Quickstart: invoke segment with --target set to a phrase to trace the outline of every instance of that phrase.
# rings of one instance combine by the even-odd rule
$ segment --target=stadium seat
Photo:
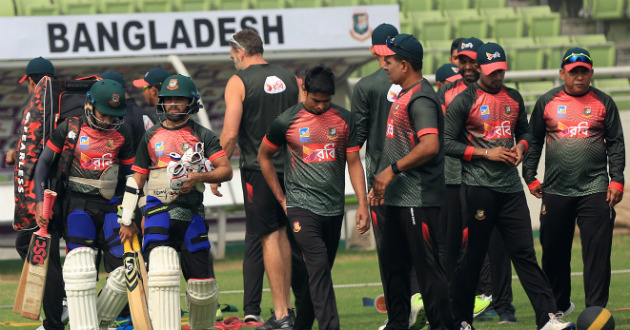
[[[15,16],[16,12],[14,2],[13,0],[0,0],[0,16],[5,16],[3,17],[11,16]]]
[[[595,35],[583,35],[573,36],[572,39],[575,46],[587,49],[591,55],[595,67],[613,67],[616,63],[616,49],[614,43],[606,41],[606,37],[602,35],[593,34]]]
[[[57,2],[59,6],[61,14],[66,15],[90,15],[97,14],[97,5],[94,1],[90,0],[62,0]]]
[[[504,86],[514,89],[515,89],[519,90],[518,89],[516,82],[504,82]]]
[[[555,87],[554,83],[551,81],[537,81],[533,82],[518,82],[519,91],[521,94],[526,105],[527,112],[531,113],[536,102],[540,96],[547,92]]]
[[[17,6],[19,2],[18,10],[22,11],[21,15],[30,16],[52,16],[60,14],[59,7],[53,4],[48,0],[15,0]]]
[[[430,40],[432,41],[423,42],[422,44],[425,50],[425,53],[429,52],[434,55],[434,59],[435,63],[445,63],[449,61],[450,54],[450,48],[453,40]]]
[[[520,16],[516,14],[512,8],[496,8],[492,9],[482,9],[481,12],[485,14],[489,23],[490,36],[494,38],[515,38],[522,37],[524,32],[524,19]]]
[[[451,39],[451,27],[450,20],[442,16],[441,11],[414,11],[410,13],[412,20],[415,24],[416,34],[420,41],[437,40],[446,40]]]
[[[506,51],[508,66],[509,70],[540,70],[544,68],[544,50],[538,46],[532,38],[526,37],[521,38],[502,38],[500,43]]]
[[[624,6],[624,0],[591,0],[591,14],[593,19],[597,20],[618,19],[623,18],[624,12],[623,10]]]
[[[469,0],[436,0],[437,6],[438,9],[442,11],[453,10],[459,10],[468,9],[470,8],[469,4]]]
[[[232,10],[245,9],[249,9],[251,8],[251,4],[249,0],[215,0],[215,4],[217,9],[222,10]]]
[[[561,17],[559,13],[553,13],[545,15],[530,15],[526,17],[527,29],[529,36],[534,38],[544,36],[556,36],[560,35],[560,29]]]
[[[290,6],[294,8],[318,8],[324,6],[324,4],[323,0],[294,0],[290,1]]]
[[[155,12],[171,12],[173,9],[173,0],[137,0],[138,10],[140,12],[148,13]]]
[[[412,19],[410,15],[405,15],[405,13],[401,11],[399,14],[400,28],[400,33],[403,33],[415,35],[414,25]]]
[[[564,36],[548,37],[540,37],[536,38],[536,43],[545,49],[545,67],[548,69],[559,69],[561,64],[563,55],[566,50],[572,47],[572,43],[569,36]]]
[[[174,0],[174,6],[175,10],[184,12],[189,11],[210,11],[212,8],[212,4],[211,0]]]
[[[430,11],[434,9],[434,0],[401,0],[401,11],[407,12],[418,11]]]
[[[447,10],[446,14],[450,19],[452,23],[454,31],[454,35],[471,35],[481,39],[487,38],[488,34],[487,18],[479,14],[477,10],[473,9],[465,9],[463,10]]]
[[[100,12],[105,14],[118,13],[134,13],[136,8],[135,0],[100,0]]]
[[[251,0],[253,8],[256,9],[273,9],[286,8],[288,3],[284,0]]]
[[[361,76],[364,77],[373,73],[380,67],[379,64],[378,60],[371,60],[371,61],[365,64],[361,67]]]
[[[577,47],[583,47],[583,45],[592,44],[603,44],[607,42],[606,36],[603,34],[589,34],[587,35],[575,35],[571,37],[572,41],[574,42]]]
[[[549,6],[520,6],[518,7],[517,8],[517,13],[523,16],[536,15],[543,15],[552,14],[551,10]]]
[[[361,5],[361,1],[359,0],[330,0],[329,2],[329,6],[357,6]]]
[[[507,0],[474,0],[474,8],[481,11],[482,9],[491,8],[505,8],[506,6]]]
[[[614,100],[619,110],[630,110],[630,83],[627,78],[612,78],[608,79],[593,79],[593,85],[597,88],[610,95]]]

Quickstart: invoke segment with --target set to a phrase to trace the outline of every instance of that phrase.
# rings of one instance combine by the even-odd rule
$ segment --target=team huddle
[[[341,329],[331,274],[340,238],[344,212],[345,168],[357,197],[356,228],[362,235],[373,226],[388,317],[381,329],[430,329],[469,330],[480,311],[476,305],[482,267],[492,272],[488,291],[501,323],[516,323],[512,301],[510,260],[535,311],[537,330],[575,329],[575,324],[561,320],[576,307],[571,301],[570,258],[575,222],[580,226],[584,252],[585,306],[606,306],[609,294],[614,207],[623,197],[625,153],[621,123],[614,100],[590,85],[594,62],[587,50],[573,47],[562,57],[560,75],[565,83],[540,97],[528,122],[521,93],[502,84],[508,66],[502,46],[472,37],[455,42],[452,51],[456,63],[437,73],[438,93],[422,75],[423,47],[416,38],[384,23],[373,30],[371,51],[381,67],[355,84],[350,111],[332,102],[336,83],[331,69],[322,64],[309,69],[300,80],[291,71],[264,61],[262,40],[254,30],[243,29],[230,39],[230,55],[238,72],[228,80],[225,91],[225,119],[220,137],[190,118],[203,107],[193,79],[154,68],[133,85],[141,88],[148,104],[156,108],[155,115],[138,110],[131,117],[133,99],[126,97],[124,79],[117,73],[106,73],[90,87],[83,114],[60,121],[49,137],[34,170],[35,221],[40,228],[54,228],[49,269],[44,294],[45,329],[63,329],[62,300],[66,300],[71,329],[107,329],[128,308],[137,329],[176,330],[181,329],[180,270],[186,281],[186,301],[191,330],[214,329],[219,291],[212,264],[203,203],[206,182],[211,185],[212,193],[221,197],[221,183],[232,179],[231,157],[238,143],[246,218],[245,256],[243,262],[245,322],[256,322],[257,330],[287,329],[309,330],[316,319],[320,330]],[[523,164],[522,174],[532,195],[542,199],[541,220],[542,269],[536,260],[529,211],[517,166]],[[135,249],[147,264],[146,297],[131,299],[127,256]],[[48,61],[38,57],[26,68],[30,91],[44,75],[55,76]],[[260,311],[263,272],[267,275],[275,309],[265,323]],[[51,221],[44,203],[45,188],[57,189],[59,208]],[[99,250],[108,276],[101,293],[95,295],[100,257],[94,258]],[[27,254],[30,232],[20,231],[15,245],[23,259]],[[58,252],[59,237],[65,238],[68,252],[62,268]],[[544,148],[546,160],[542,184],[537,177],[538,163]],[[365,172],[358,152],[366,142]],[[140,321],[142,307],[148,311],[148,321]],[[291,301],[291,287],[296,298],[294,308]],[[134,248],[140,234],[142,246]],[[129,126],[135,120],[141,128]]]

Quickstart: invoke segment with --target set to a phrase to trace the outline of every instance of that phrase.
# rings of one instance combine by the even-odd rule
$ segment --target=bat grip
[[[37,230],[37,235],[44,237],[49,235],[48,234],[47,228],[49,226],[47,225],[45,226],[40,227],[38,231]]]
[[[46,220],[50,220],[50,217],[54,203],[55,200],[57,196],[57,193],[51,190],[47,189],[44,192],[44,198],[42,214],[43,216]]]

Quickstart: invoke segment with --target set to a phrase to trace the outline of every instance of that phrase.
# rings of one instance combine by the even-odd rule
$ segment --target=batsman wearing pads
[[[55,173],[52,181],[58,191],[65,191],[64,202],[64,237],[67,243],[68,252],[63,268],[71,328],[75,330],[105,328],[112,323],[127,302],[126,285],[122,263],[123,247],[119,238],[139,232],[134,224],[121,227],[117,221],[117,207],[120,201],[114,196],[119,177],[118,173],[131,174],[131,168],[134,158],[130,135],[122,125],[126,104],[124,91],[118,82],[105,79],[94,84],[88,93],[84,116],[67,119],[53,132],[36,166],[35,175],[37,203],[36,208],[36,217],[38,224],[45,225],[47,220],[42,215],[43,188],[51,173]],[[97,299],[95,294],[97,270],[94,259],[96,247],[104,250],[104,268],[110,274]],[[52,163],[58,163],[58,170],[53,172]],[[59,182],[65,187],[60,189]]]
[[[179,330],[181,326],[180,303],[180,266],[187,282],[186,299],[190,316],[189,323],[192,330],[214,328],[218,296],[218,289],[212,266],[209,262],[210,254],[210,243],[207,235],[208,229],[204,220],[203,191],[205,183],[218,183],[232,179],[232,170],[215,134],[189,118],[201,108],[199,95],[192,79],[182,75],[173,75],[166,78],[158,95],[157,113],[160,123],[147,131],[140,142],[132,169],[135,173],[127,182],[120,222],[124,225],[130,223],[131,213],[139,196],[139,190],[144,188],[146,197],[143,250],[149,264],[148,272],[149,312],[154,330]],[[123,242],[130,237],[123,237]],[[181,253],[180,261],[177,252]]]

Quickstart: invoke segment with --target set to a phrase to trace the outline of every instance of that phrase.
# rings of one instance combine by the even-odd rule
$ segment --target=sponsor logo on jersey
[[[329,128],[327,138],[331,140],[335,140],[337,137],[337,132],[336,128],[332,127],[334,128]]]
[[[490,115],[489,106],[487,105],[482,105],[480,108],[481,118],[484,119],[490,119]]]
[[[397,112],[399,108],[400,104],[396,104],[394,108],[394,112]]]
[[[592,111],[591,107],[586,107],[584,110],[584,116],[586,117],[590,117],[592,115]]]
[[[541,207],[541,214],[543,214],[543,215],[547,213],[546,209],[546,205],[543,203]]]
[[[566,109],[567,107],[563,105],[559,106],[558,105],[557,112],[557,116],[558,118],[562,118],[566,117]]]
[[[111,100],[109,102],[110,105],[114,107],[116,107],[120,106],[120,95],[118,94],[112,94]]]
[[[85,136],[81,136],[80,138],[79,147],[81,149],[89,149],[89,137]]]
[[[371,36],[372,30],[369,25],[368,14],[365,12],[355,12],[352,16],[352,29],[349,31],[352,38],[361,42],[368,40]]]
[[[300,142],[302,143],[311,141],[310,140],[310,130],[307,126],[306,128],[300,128],[299,130]]]
[[[511,115],[511,109],[510,105],[506,105],[505,108],[505,114],[507,115]]]
[[[392,84],[387,94],[387,100],[392,103],[396,101],[400,92],[402,89],[402,87],[400,85],[396,84]]]
[[[298,232],[301,230],[301,226],[299,221],[294,221],[293,224],[293,231],[297,233]]]
[[[485,212],[486,211],[482,209],[478,209],[475,214],[475,218],[480,221],[485,219],[486,217]]]
[[[558,122],[558,136],[561,137],[570,138],[589,137],[589,133],[590,123],[586,121],[583,121],[578,123],[574,122]]]
[[[334,161],[336,158],[336,145],[333,141],[332,143],[318,144],[303,145],[303,161],[306,163],[325,162],[330,161]]]
[[[498,121],[484,122],[484,139],[495,139],[512,138],[511,123],[508,119],[504,121]]]
[[[171,160],[170,157],[168,158],[158,158],[157,166],[158,168],[162,168],[167,167]]]
[[[109,166],[113,164],[114,157],[112,153],[107,153],[85,152],[81,152],[80,159],[80,165],[82,169],[95,170],[103,170]]]
[[[264,87],[265,93],[271,94],[275,94],[280,93],[286,90],[286,86],[284,82],[279,78],[276,76],[268,76],[265,81]]]
[[[386,136],[390,138],[394,138],[394,119],[390,117],[388,119],[386,131]]]
[[[175,90],[179,88],[178,83],[178,79],[176,78],[172,79],[171,79],[168,84],[167,87],[169,90]]]
[[[157,142],[155,145],[155,153],[158,157],[159,156],[164,154],[164,143],[162,142]]]

